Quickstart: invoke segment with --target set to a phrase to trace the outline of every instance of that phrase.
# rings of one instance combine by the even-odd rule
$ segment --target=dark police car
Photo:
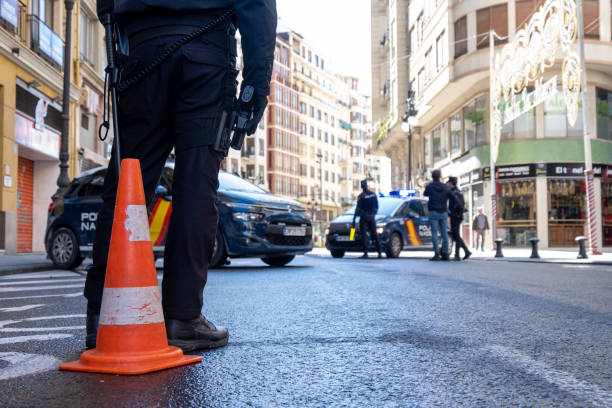
[[[219,212],[219,222],[211,268],[224,264],[228,257],[258,257],[271,266],[282,266],[293,260],[295,256],[312,250],[312,226],[304,207],[294,200],[275,196],[235,175],[221,171],[219,175],[219,192],[216,204]],[[58,268],[69,269],[77,267],[85,257],[91,257],[96,225],[97,214],[102,204],[101,196],[106,169],[102,167],[87,171],[77,176],[63,195],[50,204],[45,242],[48,256]],[[149,209],[149,219],[151,238],[156,258],[163,255],[167,229],[172,207],[171,189],[174,165],[169,162],[164,169],[155,197]]]
[[[428,216],[427,200],[422,198],[379,197],[379,208],[376,218],[376,226],[382,248],[389,258],[397,258],[403,249],[416,248],[431,248],[432,244],[431,233]],[[362,252],[358,218],[357,216],[355,225],[356,231],[353,241],[349,238],[355,209],[355,205],[342,215],[332,220],[326,233],[326,246],[334,258],[342,258],[346,252]],[[374,243],[370,239],[369,244],[369,251],[376,251]]]

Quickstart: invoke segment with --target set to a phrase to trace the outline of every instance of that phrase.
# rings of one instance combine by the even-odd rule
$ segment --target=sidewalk
[[[495,251],[490,250],[480,251],[471,248],[472,254],[471,259],[482,261],[492,261],[497,262],[501,261],[512,262],[534,262],[545,263],[568,264],[607,265],[612,265],[612,252],[608,251],[601,255],[589,255],[588,259],[577,259],[578,252],[578,248],[539,250],[540,259],[530,259],[531,249],[523,248],[508,248],[503,250],[504,258],[495,258]],[[428,259],[433,255],[432,251],[422,251],[404,250],[399,257],[403,258]],[[329,252],[326,248],[315,248],[309,254],[316,256],[331,256]],[[347,256],[360,256],[361,253],[348,253]]]
[[[27,272],[42,271],[56,269],[51,261],[47,258],[46,253],[38,253],[16,254],[7,255],[0,251],[0,275],[6,275]]]

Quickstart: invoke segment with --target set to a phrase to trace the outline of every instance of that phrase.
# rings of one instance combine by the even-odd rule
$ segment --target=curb
[[[17,274],[23,273],[34,272],[47,271],[57,269],[53,264],[41,264],[39,265],[35,265],[13,266],[4,266],[0,267],[0,276],[12,275]]]

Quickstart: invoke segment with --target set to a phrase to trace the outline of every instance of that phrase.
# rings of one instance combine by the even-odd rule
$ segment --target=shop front
[[[52,196],[57,189],[56,181],[59,173],[59,162],[60,134],[59,130],[61,122],[60,112],[50,99],[38,92],[34,93],[26,88],[18,85],[17,90],[16,111],[14,115],[15,143],[18,158],[17,181],[17,228],[16,251],[23,253],[38,251],[44,251],[44,233],[46,225],[47,211]],[[10,182],[5,178],[5,186]]]
[[[601,191],[602,225],[602,237],[603,247],[612,247],[612,179],[610,178],[612,175],[612,167],[608,167],[602,175],[601,182]]]

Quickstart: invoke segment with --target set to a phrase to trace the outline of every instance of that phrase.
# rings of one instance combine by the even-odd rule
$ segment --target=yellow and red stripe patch
[[[408,235],[410,243],[413,246],[421,246],[422,244],[418,236],[413,220],[410,219],[405,221],[408,232]]]
[[[151,240],[153,246],[161,246],[166,235],[168,225],[172,209],[171,201],[160,198],[156,203],[149,217],[149,224]]]

